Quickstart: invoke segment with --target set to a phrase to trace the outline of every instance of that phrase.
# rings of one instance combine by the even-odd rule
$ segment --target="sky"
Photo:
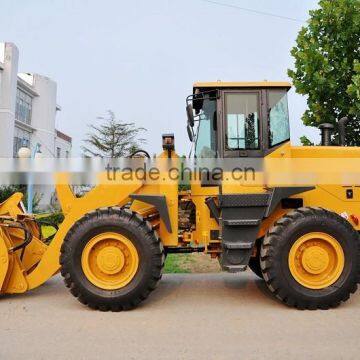
[[[289,81],[286,70],[293,67],[293,60],[290,54],[300,27],[305,25],[309,10],[317,7],[317,0],[213,0],[226,6],[203,0],[136,0],[132,1],[112,0],[56,0],[18,0],[14,1],[0,0],[0,41],[13,42],[19,49],[19,72],[32,72],[48,76],[58,83],[58,103],[62,109],[57,116],[57,128],[73,137],[73,157],[81,154],[80,145],[87,132],[87,124],[100,124],[98,117],[104,115],[110,108],[123,122],[132,122],[148,130],[144,135],[148,142],[142,147],[152,154],[161,152],[161,133],[175,133],[175,146],[179,154],[188,154],[190,146],[186,131],[185,97],[192,92],[192,84],[197,81]],[[298,145],[300,136],[304,134],[315,140],[319,137],[318,129],[303,127],[300,117],[306,108],[306,99],[291,89],[289,96],[289,108],[293,143]],[[236,7],[251,9],[259,13],[246,11]],[[264,11],[281,17],[264,15]]]

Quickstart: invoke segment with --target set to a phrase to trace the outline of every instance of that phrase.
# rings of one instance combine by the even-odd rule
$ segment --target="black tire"
[[[248,264],[253,273],[255,273],[260,279],[264,279],[263,276],[260,263],[260,259],[261,243],[263,239],[263,238],[259,239],[256,241],[257,251],[256,256],[250,258],[249,264]]]
[[[62,245],[60,258],[61,272],[66,285],[74,296],[82,303],[94,309],[98,309],[102,311],[119,311],[131,309],[147,298],[150,292],[154,290],[161,277],[164,264],[164,252],[162,244],[151,226],[138,215],[129,211],[115,207],[98,209],[87,214],[75,223],[66,236]],[[131,241],[136,248],[139,258],[139,266],[135,275],[131,282],[118,290],[104,290],[92,284],[87,278],[82,270],[81,257],[84,247],[91,238],[106,231],[118,232]]]
[[[261,246],[261,256],[260,263],[264,279],[270,291],[279,299],[288,305],[301,309],[326,309],[338,306],[341,302],[345,301],[356,291],[360,276],[360,250],[358,233],[353,228],[348,221],[337,214],[321,208],[300,208],[290,212],[280,219],[269,230]],[[289,269],[288,260],[289,251],[294,243],[300,236],[313,231],[323,232],[332,236],[339,242],[344,252],[345,262],[343,271],[334,284],[322,289],[311,289],[302,285],[294,279]]]

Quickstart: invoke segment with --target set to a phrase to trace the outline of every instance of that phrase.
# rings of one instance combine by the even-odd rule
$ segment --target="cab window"
[[[290,136],[289,118],[287,98],[287,93],[284,91],[269,91],[268,97],[269,103],[269,143],[270,147],[277,145],[285,141],[289,140]]]
[[[225,93],[225,100],[226,137],[225,142],[226,150],[259,149],[259,98],[258,93]]]
[[[196,142],[195,147],[195,156],[199,158],[212,158],[216,157],[216,119],[216,97],[215,97],[208,94],[204,96],[203,104],[199,114],[199,120],[197,130]]]

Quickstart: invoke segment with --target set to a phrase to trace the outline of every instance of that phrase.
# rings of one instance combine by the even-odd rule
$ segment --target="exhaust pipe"
[[[339,140],[339,145],[341,146],[345,146],[346,144],[346,126],[349,121],[349,118],[347,117],[342,117],[338,122]]]

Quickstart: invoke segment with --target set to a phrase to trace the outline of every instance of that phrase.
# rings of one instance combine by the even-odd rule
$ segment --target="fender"
[[[163,195],[145,195],[134,194],[130,195],[130,199],[136,200],[152,205],[156,208],[159,213],[160,217],[163,221],[165,225],[168,232],[172,234],[171,220],[170,222],[169,212],[166,200],[166,197]]]

